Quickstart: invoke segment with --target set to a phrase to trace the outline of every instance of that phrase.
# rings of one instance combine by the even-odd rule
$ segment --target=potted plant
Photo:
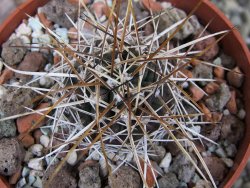
[[[224,15],[211,3],[205,0],[198,6],[200,0],[181,1],[183,0],[169,0],[172,4],[172,5],[185,11],[188,13],[195,10],[195,14],[204,26],[212,20],[212,21],[208,26],[208,31],[214,33],[229,30],[231,31],[219,41],[224,52],[236,60],[237,65],[242,69],[245,75],[247,75],[250,70],[250,57],[248,49],[237,30],[233,29],[232,25]],[[250,117],[246,114],[245,121],[245,129],[244,138],[241,142],[233,166],[225,179],[220,185],[222,187],[231,187],[243,169],[250,155],[250,131],[249,129]],[[47,3],[48,1],[41,1],[29,0],[18,8],[6,21],[0,28],[0,44],[4,43],[19,25],[23,19],[28,17],[24,13],[32,15],[37,11],[37,8]],[[246,76],[246,78],[243,87],[243,97],[247,114],[249,111],[248,99],[250,83]],[[148,113],[156,119],[166,126],[163,119],[150,113],[142,108],[138,108],[139,111],[143,111],[143,113]],[[155,182],[155,175],[152,171],[152,166],[150,165],[146,169],[153,179],[153,185]],[[139,164],[138,164],[141,168],[141,172],[145,171],[144,167],[146,162],[138,158]],[[101,82],[105,85],[101,79],[94,85],[96,90],[100,92],[100,88],[96,86]],[[129,88],[126,94],[127,100],[131,98]],[[115,100],[124,100],[118,93]],[[37,118],[38,123],[35,123],[36,126],[43,119]],[[144,184],[149,184],[147,177],[146,176]],[[111,86],[115,81],[111,79],[112,80],[108,82]],[[130,119],[129,115],[125,117],[125,122]],[[54,108],[50,108],[45,115],[47,115]],[[71,152],[79,145],[73,145]],[[65,51],[71,55],[69,56],[74,56],[71,51]],[[129,101],[124,103],[129,109]],[[97,28],[105,33],[103,28]],[[98,76],[98,72],[93,72],[93,74]],[[102,94],[98,94],[99,97],[106,94]],[[105,102],[107,110],[109,106]],[[70,157],[67,155],[65,161]],[[75,78],[77,77],[77,73],[74,74]],[[79,83],[84,85],[84,81]],[[93,138],[94,141],[96,137],[101,138],[97,136]],[[104,109],[103,113],[107,113]],[[119,20],[112,20],[115,22]],[[59,51],[63,49],[58,48]],[[110,115],[106,117],[113,117]],[[107,158],[105,154],[105,161]],[[111,17],[109,21],[112,21]],[[63,46],[67,49],[67,46]],[[153,54],[152,58],[156,54]],[[148,69],[152,71],[152,68]],[[99,71],[102,72],[101,68]],[[154,4],[149,5],[150,6]]]

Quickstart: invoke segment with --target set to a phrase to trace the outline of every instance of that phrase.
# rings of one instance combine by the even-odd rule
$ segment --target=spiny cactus
[[[194,143],[195,140],[214,142],[203,136],[195,130],[195,125],[207,123],[203,119],[203,112],[199,106],[186,91],[188,84],[200,88],[196,83],[213,81],[212,79],[198,78],[189,78],[186,72],[190,64],[207,51],[211,46],[201,51],[195,51],[191,48],[197,43],[214,36],[223,36],[227,31],[220,32],[196,39],[187,43],[181,44],[172,42],[175,35],[183,28],[199,5],[187,16],[159,33],[158,29],[161,18],[167,11],[152,14],[140,20],[136,20],[133,8],[133,2],[129,0],[127,4],[126,15],[124,19],[119,18],[117,6],[122,2],[113,1],[113,6],[109,9],[110,13],[107,22],[101,22],[91,12],[83,2],[80,2],[85,11],[79,14],[77,25],[68,17],[77,31],[77,42],[69,43],[50,29],[43,26],[50,35],[52,43],[44,47],[51,49],[61,57],[60,62],[54,65],[46,72],[32,72],[12,70],[21,74],[34,75],[33,79],[24,85],[17,87],[29,88],[42,95],[39,99],[51,101],[51,106],[45,115],[48,119],[47,125],[40,129],[51,129],[51,140],[60,140],[60,144],[55,147],[51,141],[47,153],[42,159],[55,158],[61,153],[67,153],[66,157],[61,161],[51,178],[51,180],[73,152],[80,151],[82,155],[87,154],[89,159],[98,159],[107,172],[112,173],[124,164],[130,165],[138,170],[145,186],[149,186],[147,180],[147,167],[157,183],[156,177],[159,172],[153,169],[150,158],[155,155],[156,147],[162,143],[169,142],[175,142],[178,147],[193,164],[201,176],[205,179],[207,174],[215,186],[212,178]],[[53,80],[54,84],[51,88],[36,88],[31,85],[41,79],[48,79]],[[204,166],[204,172],[199,168],[188,151],[187,147],[191,148]],[[142,29],[149,24],[153,26],[153,32],[147,36]],[[81,24],[91,25],[91,30],[86,34]],[[120,161],[118,166],[114,165],[116,161]],[[34,126],[38,125],[38,121]]]

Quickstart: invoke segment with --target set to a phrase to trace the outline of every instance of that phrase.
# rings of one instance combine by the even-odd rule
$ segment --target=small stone
[[[200,180],[196,182],[195,187],[196,188],[212,188],[213,187],[211,183],[207,181],[204,180]]]
[[[186,13],[183,10],[172,7],[168,9],[163,10],[166,12],[164,14],[160,16],[159,24],[157,29],[157,33],[159,34],[164,31],[171,26],[181,20],[187,17]],[[182,40],[193,34],[195,31],[195,27],[197,26],[195,19],[197,20],[196,17],[192,17],[189,21],[187,21],[183,27],[182,27],[178,33],[174,35],[174,38],[181,40]],[[162,42],[166,39],[168,35],[173,33],[176,30],[174,29],[173,29],[162,37],[161,36],[160,42]],[[149,0],[145,0],[146,3]],[[169,16],[170,15],[172,16]],[[192,25],[193,24],[195,25]]]
[[[30,171],[30,176],[41,177],[45,176],[44,175],[44,171],[42,170],[43,171],[39,170],[34,170],[34,169]]]
[[[25,177],[29,175],[30,171],[30,169],[26,167],[23,167],[22,172],[22,177]]]
[[[10,47],[13,46],[25,46],[20,38],[15,38],[17,39],[10,40],[6,42],[2,45],[2,53],[1,55],[5,63],[9,65],[10,66],[15,65],[21,62],[27,50],[25,49],[27,48],[17,47]]]
[[[69,28],[72,27],[72,24],[66,15],[66,14],[74,21],[72,22],[76,22],[78,14],[78,3],[77,5],[69,3],[68,0],[63,0],[59,1],[55,0],[51,0],[53,1],[49,1],[44,7],[43,6],[41,11],[44,13],[47,18],[48,19],[62,26],[63,27]]]
[[[214,71],[214,76],[218,78],[224,79],[225,74],[225,70],[221,67],[215,67],[213,73]]]
[[[36,179],[34,183],[31,185],[37,188],[43,188],[43,186],[42,181],[40,177],[36,177]]]
[[[237,114],[238,110],[237,108],[236,97],[236,92],[237,91],[234,90],[230,91],[231,95],[230,99],[227,104],[226,106],[230,113],[233,114]]]
[[[164,157],[166,153],[166,149],[162,146],[156,146],[155,144],[154,148],[154,152],[152,156],[149,157],[154,161],[158,163],[160,163]]]
[[[43,170],[43,161],[41,159],[37,158],[32,158],[34,159],[30,159],[30,161],[28,163],[28,167],[35,170]]]
[[[25,24],[27,23],[21,23],[16,30],[16,36],[19,37],[23,35],[28,36],[30,36],[32,31],[30,27]]]
[[[204,121],[211,121],[212,117],[211,111],[210,111],[204,103],[200,103],[200,108],[201,106],[202,111],[204,114]]]
[[[0,176],[0,187],[3,188],[10,188],[10,186],[6,179],[2,176]]]
[[[52,78],[48,77],[42,77],[39,79],[39,83],[41,87],[47,88],[51,88],[51,86],[53,86],[55,82]]]
[[[235,157],[237,153],[237,149],[235,145],[236,144],[232,144],[228,145],[225,149],[226,153],[228,157]]]
[[[43,155],[42,154],[43,146],[40,144],[35,144],[31,146],[30,149],[30,150],[34,155],[39,157]]]
[[[224,107],[230,99],[231,96],[229,88],[225,83],[222,83],[220,86],[220,88],[217,93],[214,94],[210,96],[210,97],[205,100],[206,106],[212,111],[222,111]]]
[[[222,158],[223,162],[225,163],[228,168],[232,168],[234,164],[233,160],[229,158]]]
[[[68,159],[67,158],[67,163],[71,165],[72,167],[77,161],[77,152],[75,151],[73,151],[70,155]]]
[[[222,118],[221,133],[221,137],[222,139],[226,139],[230,142],[233,143],[237,143],[243,138],[244,132],[244,123],[236,117],[232,115],[227,115],[229,116],[225,116]]]
[[[18,170],[17,169],[17,173],[16,171],[13,175],[11,175],[9,179],[9,183],[12,185],[15,185],[18,181],[21,176],[22,172],[22,166],[20,166]]]
[[[42,117],[42,115],[37,113],[33,113],[35,114],[28,115],[17,119],[17,125],[18,131],[19,133],[23,133],[27,131],[35,125],[38,120]],[[50,105],[47,103],[41,103],[38,107],[37,109],[42,109],[47,107]],[[44,124],[45,120],[44,118],[42,121],[38,123],[36,127],[39,127]],[[46,113],[44,112],[46,111],[42,112],[40,113]]]
[[[239,119],[243,120],[244,118],[245,120],[246,115],[246,111],[244,109],[240,109],[237,115]]]
[[[227,80],[229,83],[231,85],[237,88],[241,87],[243,83],[244,79],[244,75],[241,71],[239,67],[237,67],[235,68],[231,71],[227,73]]]
[[[31,175],[29,175],[28,178],[28,184],[31,185],[36,181],[36,177]]]
[[[166,153],[166,154],[162,161],[161,161],[159,166],[165,170],[163,171],[167,173],[171,162],[172,161],[172,157],[171,153]]]
[[[44,66],[46,62],[46,60],[41,53],[37,52],[31,52],[29,53],[25,56],[23,61],[18,65],[17,69],[21,71],[37,72],[37,71],[41,70]],[[32,76],[20,74],[21,73],[15,73],[15,77],[18,79],[23,80],[21,81],[25,82],[31,79],[32,77]]]
[[[173,159],[173,162],[171,166],[170,167],[170,171],[176,173],[179,180],[182,180],[184,182],[189,182],[195,173],[195,168],[193,164],[191,162],[184,154],[180,153]],[[193,158],[194,161],[197,162],[196,159]]]
[[[27,184],[26,180],[27,179],[23,178],[19,180],[16,186],[17,188],[21,188]]]
[[[48,147],[48,146],[50,142],[50,140],[48,136],[44,135],[43,134],[40,138],[40,142],[45,148]]]
[[[158,183],[159,187],[162,188],[177,188],[179,184],[179,182],[175,174],[173,173],[167,173],[164,175],[160,178],[159,177]]]
[[[219,47],[217,43],[216,44],[216,39],[215,37],[211,37],[209,38],[201,41],[195,44],[193,49],[195,50],[202,51],[208,47],[211,46],[200,58],[201,60],[208,61],[213,60],[217,55],[219,51]],[[201,28],[197,33],[194,38],[195,39],[196,39],[210,35],[210,33],[208,31],[204,31],[201,35],[201,33],[203,30],[203,28]]]
[[[0,76],[0,85],[4,84],[5,83],[8,81],[13,77],[14,73],[13,71],[7,68],[6,67]]]
[[[108,174],[107,162],[106,161],[104,158],[100,158],[99,161],[100,170],[100,174],[102,177],[106,177]]]
[[[27,134],[23,136],[21,140],[22,145],[26,148],[28,148],[34,144],[35,142],[34,138],[29,134]]]
[[[193,76],[194,78],[207,79],[212,79],[213,77],[213,70],[211,66],[209,66],[199,63],[201,64],[196,65],[193,70],[193,72],[192,70]],[[202,86],[204,86],[209,82],[202,81],[197,82]]]
[[[214,180],[219,182],[224,179],[225,175],[226,175],[227,171],[226,167],[223,161],[217,157],[204,157],[203,159],[207,166],[210,172],[214,179]]]
[[[108,179],[110,187],[112,188],[123,187],[128,187],[139,188],[140,186],[140,179],[141,179],[138,173],[131,168],[132,167],[126,166],[121,166],[118,170],[110,175]]]
[[[205,95],[203,90],[202,89],[197,87],[198,86],[192,85],[191,85],[189,89],[192,96],[192,99],[196,102],[200,101],[203,97]]]
[[[221,65],[226,68],[231,69],[233,69],[235,67],[236,63],[231,57],[226,55],[227,54],[222,53],[220,57],[221,59]]]
[[[36,129],[33,134],[34,138],[35,138],[35,142],[36,144],[40,144],[41,143],[43,145],[40,141],[40,138],[43,134],[41,130],[40,129]]]
[[[79,172],[79,179],[80,177],[78,184],[79,188],[100,188],[101,186],[101,180],[99,174],[99,165],[97,162],[91,161],[85,161],[85,162],[81,164],[78,168]]]
[[[17,89],[13,87],[9,87],[11,88],[7,88],[7,93],[3,96],[1,97],[0,102],[1,109],[0,110],[0,114],[1,114],[5,117],[11,116],[14,115],[21,114],[27,111],[24,107],[24,106],[32,109],[33,105],[31,102],[32,99],[34,94],[32,90],[31,89],[27,89],[19,88]]]
[[[162,4],[153,0],[140,0],[140,1],[145,8],[150,11],[157,12],[164,10],[162,9],[164,8],[160,5]]]
[[[23,160],[24,156],[23,149],[16,138],[2,138],[0,141],[0,174],[7,176],[15,174],[21,167],[21,164]]]
[[[215,149],[215,153],[216,153],[218,157],[223,158],[227,157],[226,156],[226,154],[224,150],[222,149],[224,148],[219,147],[216,151]]]
[[[28,20],[28,26],[34,31],[41,31],[42,30],[42,26],[41,25],[38,17],[30,17]]]
[[[47,166],[48,165],[55,165],[59,163],[59,159],[53,156],[49,156],[45,158]]]
[[[65,165],[62,169],[61,167],[60,173],[57,174],[57,175],[51,182],[48,186],[49,187],[54,188],[58,187],[63,188],[76,188],[77,186],[77,182],[75,177],[74,176],[73,172],[70,167],[71,166]],[[45,174],[43,178],[44,182],[46,182],[55,170],[57,166],[53,165],[54,166],[50,166],[50,167]]]
[[[52,22],[51,21],[47,19],[46,15],[42,12],[40,12],[39,14],[38,12],[38,17],[40,21],[45,27],[50,28],[52,27]]]
[[[15,120],[6,120],[4,121],[0,121],[0,139],[6,137],[12,137],[16,136],[16,125],[14,121]],[[1,119],[1,114],[0,117]],[[1,89],[1,85],[0,87]]]
[[[61,41],[67,43],[69,43],[68,32],[69,31],[65,28],[56,28],[55,33],[59,36]]]
[[[204,89],[205,92],[210,95],[214,94],[218,91],[220,87],[219,84],[218,84],[214,82],[211,82],[207,84]]]
[[[31,151],[26,151],[24,159],[24,162],[28,163],[30,160],[31,159],[34,157]]]

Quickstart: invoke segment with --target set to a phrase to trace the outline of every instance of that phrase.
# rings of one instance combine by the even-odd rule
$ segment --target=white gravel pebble
[[[73,166],[76,162],[77,160],[77,152],[75,151],[73,151],[70,155],[68,159],[67,158],[67,163]]]
[[[19,37],[23,35],[26,36],[30,36],[32,32],[32,30],[29,26],[24,23],[21,23],[16,30],[16,36]]]
[[[53,84],[54,86],[54,80],[48,77],[41,77],[39,80],[40,87],[41,86],[46,88],[50,88]]]
[[[42,154],[43,146],[40,144],[35,144],[30,147],[30,151],[35,155],[39,157],[43,155]]]
[[[3,86],[0,85],[0,98],[6,94],[7,93],[7,89]]]
[[[0,74],[3,68],[3,61],[0,57]]]
[[[28,184],[31,185],[36,181],[36,177],[32,175],[29,175],[28,180]]]
[[[43,164],[42,160],[37,158],[35,158],[31,159],[28,163],[28,167],[33,169],[36,170],[43,170]]]
[[[36,177],[36,179],[32,186],[38,188],[42,188],[43,186],[42,181],[40,177]]]
[[[50,140],[48,136],[44,135],[43,134],[40,138],[40,142],[44,147],[48,147]]]
[[[167,152],[169,153],[166,153],[165,157],[161,160],[163,161],[161,161],[159,166],[165,170],[163,171],[167,173],[169,169],[170,164],[172,160],[172,156],[171,153]]]
[[[34,17],[36,18],[33,17],[31,18],[29,18],[28,21],[28,26],[34,31],[42,30],[42,26],[41,25],[38,17]]]
[[[108,175],[108,171],[106,162],[104,158],[100,158],[99,162],[100,166],[100,172],[103,177],[106,177]]]
[[[27,179],[23,178],[19,180],[16,186],[16,188],[21,188],[27,184],[26,180]]]
[[[43,171],[37,170],[31,170],[30,173],[31,176],[35,176],[36,178],[36,176],[43,177],[44,173]]]
[[[69,31],[65,28],[56,28],[55,32],[64,42],[69,43],[68,32]]]
[[[219,149],[215,150],[215,152],[217,155],[218,156],[222,158],[225,158],[226,156],[226,152],[221,148],[217,148]]]
[[[243,119],[242,120],[244,119],[246,115],[246,111],[244,109],[240,109],[237,115],[239,119]]]
[[[33,153],[32,152],[28,150],[29,151],[26,151],[24,159],[24,162],[28,163],[27,162],[29,161],[31,161],[29,160],[33,158]]]
[[[223,162],[225,163],[228,168],[234,167],[233,166],[234,163],[232,159],[228,158],[222,158]]]
[[[23,167],[22,173],[22,177],[25,177],[29,175],[30,171],[30,169],[26,167]]]
[[[26,36],[22,35],[21,37],[20,35],[20,38],[24,44],[30,44],[31,42],[30,38]]]

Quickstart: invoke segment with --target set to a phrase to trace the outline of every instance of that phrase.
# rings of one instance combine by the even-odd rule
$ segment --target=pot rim
[[[2,45],[16,29],[23,19],[27,18],[27,14],[34,15],[37,10],[37,8],[45,4],[50,0],[28,0],[22,4],[14,11],[10,14],[4,22],[0,26],[0,45]],[[231,168],[229,173],[224,181],[219,187],[227,187],[225,188],[231,187],[240,175],[246,164],[250,156],[250,114],[248,114],[248,110],[246,110],[247,113],[245,125],[246,125],[246,132],[243,140],[240,145],[238,153],[235,160],[239,161]],[[250,71],[250,55],[249,50],[240,33],[235,28],[231,33],[230,37],[234,37],[237,42],[240,49],[238,49],[244,56],[245,64],[248,68],[249,73]],[[215,5],[208,0],[202,0],[203,2],[202,6],[204,6],[214,13],[220,20],[219,20],[223,27],[229,29],[234,27],[232,23],[226,17],[223,12],[218,9]],[[163,1],[167,1],[172,2],[173,5],[180,4],[185,4],[186,2],[182,0],[160,0]],[[189,0],[188,4],[189,3],[193,2],[192,5],[200,0]],[[245,98],[250,102],[250,96]],[[245,91],[245,95],[247,95]],[[238,65],[238,60],[237,63]],[[249,93],[250,94],[250,90]]]

